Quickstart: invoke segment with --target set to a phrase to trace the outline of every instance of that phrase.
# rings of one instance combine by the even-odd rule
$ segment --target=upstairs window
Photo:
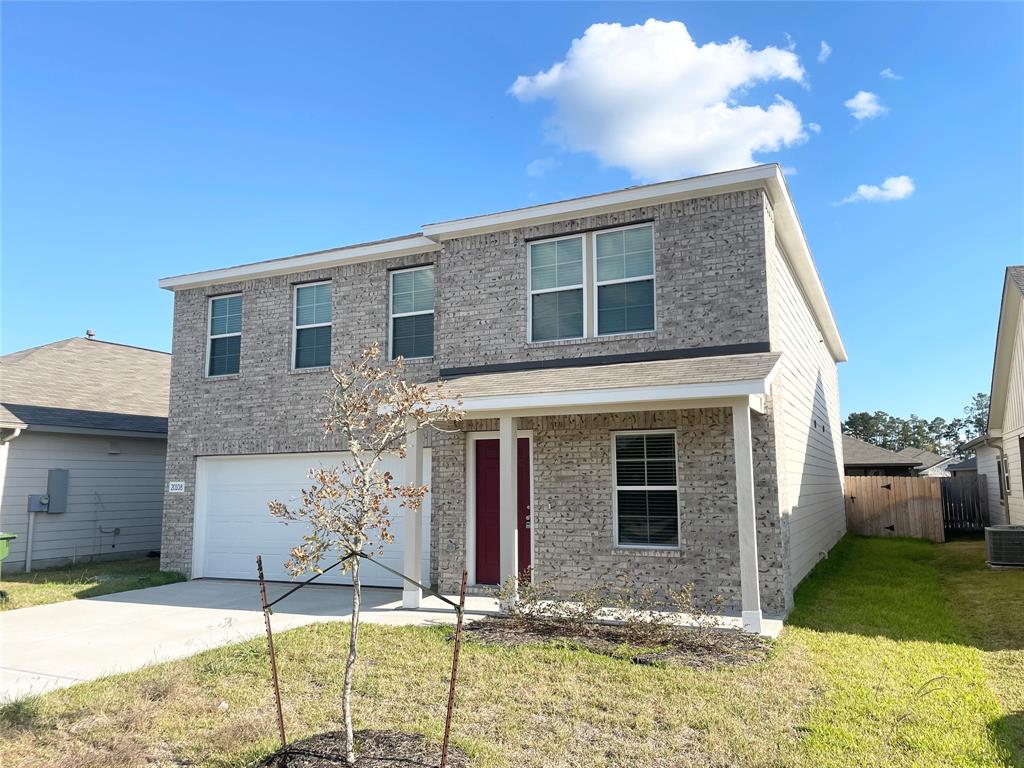
[[[319,283],[296,286],[294,304],[295,309],[294,354],[293,366],[297,369],[329,366],[331,350],[331,282]]]
[[[207,371],[208,376],[217,376],[238,374],[240,365],[241,319],[242,315],[242,294],[235,295],[216,297],[210,300],[210,316]]]
[[[584,337],[584,284],[583,237],[576,236],[530,244],[529,251],[530,313],[531,341],[539,341],[579,338]]]
[[[407,359],[426,358],[433,356],[434,332],[434,270],[432,266],[427,266],[391,272],[391,358],[403,357]]]
[[[595,264],[597,323],[597,335],[606,335],[653,330],[655,326],[653,231],[651,224],[595,234]]]
[[[616,544],[620,546],[659,548],[677,548],[679,544],[679,526],[675,435],[672,431],[646,433],[619,433],[614,436],[614,499]]]

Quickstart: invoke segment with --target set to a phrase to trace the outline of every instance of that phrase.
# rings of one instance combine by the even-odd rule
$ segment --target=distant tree
[[[891,415],[883,411],[850,413],[843,424],[843,431],[866,442],[894,451],[899,451],[908,448],[917,448],[945,456],[952,455],[965,456],[963,445],[987,430],[989,396],[984,393],[977,393],[963,410],[963,416],[948,421],[940,416],[927,421],[914,413],[907,419]]]

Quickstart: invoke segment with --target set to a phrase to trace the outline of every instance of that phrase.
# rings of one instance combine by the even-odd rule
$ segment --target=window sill
[[[613,545],[613,551],[620,554],[624,554],[637,555],[647,557],[679,557],[682,553],[681,547],[649,547],[641,546]]]
[[[555,347],[606,342],[620,340],[632,340],[648,338],[657,338],[657,330],[643,331],[567,339],[560,339],[547,341],[527,342],[527,348],[534,348]]]
[[[206,375],[202,378],[206,381],[217,381],[234,380],[242,378],[240,373],[233,373],[235,374],[211,375]]]
[[[292,368],[288,370],[289,374],[296,374],[319,373],[331,371],[331,366],[317,366],[315,367]]]
[[[432,362],[434,358],[433,356],[426,356],[422,357],[403,357],[403,362],[407,364],[428,362]],[[391,358],[390,362],[395,362],[396,358]]]

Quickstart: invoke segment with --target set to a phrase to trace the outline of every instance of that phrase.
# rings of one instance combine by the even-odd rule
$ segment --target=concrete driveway
[[[265,633],[257,583],[240,581],[198,580],[0,613],[0,702],[186,656]],[[351,587],[307,586],[276,606],[272,619],[274,633],[311,623],[344,619],[350,617]],[[374,624],[417,625],[455,622],[455,611],[435,597],[424,597],[422,610],[401,609],[401,589],[363,589],[363,620]],[[496,601],[485,597],[467,597],[467,613],[481,614],[496,611]],[[271,601],[294,585],[277,583],[268,585],[268,596]]]

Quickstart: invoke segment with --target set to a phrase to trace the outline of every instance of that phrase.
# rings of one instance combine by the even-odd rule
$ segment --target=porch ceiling
[[[703,404],[713,405],[715,401],[767,394],[773,372],[781,356],[775,352],[749,354],[500,372],[461,376],[448,381],[448,389],[462,396],[466,413],[479,418],[481,414],[518,412],[524,415],[534,413],[589,412],[622,409],[646,410],[669,407],[699,407]]]

